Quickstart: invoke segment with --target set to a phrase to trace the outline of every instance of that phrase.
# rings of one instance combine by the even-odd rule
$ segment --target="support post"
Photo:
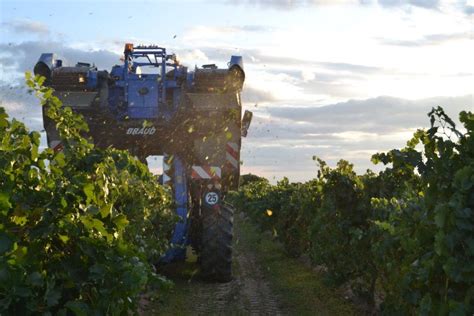
[[[173,168],[172,180],[171,178],[173,196],[176,207],[176,214],[180,217],[180,221],[176,225],[171,240],[171,247],[161,259],[162,262],[167,263],[174,261],[184,260],[186,255],[186,251],[188,224],[188,191],[186,177],[186,167],[180,157],[174,155],[172,160]]]

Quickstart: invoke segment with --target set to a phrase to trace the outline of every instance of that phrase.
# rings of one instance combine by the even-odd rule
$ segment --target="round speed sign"
[[[218,203],[219,201],[219,197],[217,193],[215,192],[208,192],[205,196],[205,200],[207,204],[212,205],[214,205]]]

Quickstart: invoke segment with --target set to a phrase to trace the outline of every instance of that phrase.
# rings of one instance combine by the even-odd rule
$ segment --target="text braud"
[[[152,126],[153,127],[145,127],[137,128],[139,127],[134,128],[132,127],[127,129],[126,135],[151,135],[155,134],[156,130],[156,128]]]

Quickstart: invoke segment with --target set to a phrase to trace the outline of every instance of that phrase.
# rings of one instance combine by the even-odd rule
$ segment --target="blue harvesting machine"
[[[200,257],[201,271],[206,278],[225,282],[231,279],[233,223],[233,208],[223,201],[227,192],[238,188],[240,172],[240,159],[241,137],[245,137],[253,114],[246,110],[243,116],[240,96],[245,77],[242,56],[231,56],[227,69],[220,69],[214,64],[204,65],[191,71],[180,64],[174,54],[168,55],[165,48],[154,46],[137,46],[125,44],[123,64],[113,66],[110,72],[98,69],[93,65],[79,62],[74,66],[66,66],[52,53],[43,53],[34,68],[34,73],[46,77],[45,85],[54,88],[56,96],[75,112],[82,114],[89,126],[89,135],[97,146],[105,148],[109,146],[128,150],[145,164],[147,156],[163,156],[163,167],[162,184],[171,186],[177,214],[181,219],[176,226],[172,236],[170,249],[161,260],[164,262],[183,260],[186,254],[185,247],[191,245]],[[61,144],[54,123],[43,113],[44,123],[49,147],[61,151]]]

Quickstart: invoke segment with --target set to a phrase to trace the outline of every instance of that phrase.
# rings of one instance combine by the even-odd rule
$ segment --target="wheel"
[[[221,202],[214,205],[210,205],[203,201],[202,206],[202,238],[200,262],[201,264],[201,273],[205,279],[220,282],[228,282],[232,280],[232,249],[233,227],[233,209],[227,204]]]

